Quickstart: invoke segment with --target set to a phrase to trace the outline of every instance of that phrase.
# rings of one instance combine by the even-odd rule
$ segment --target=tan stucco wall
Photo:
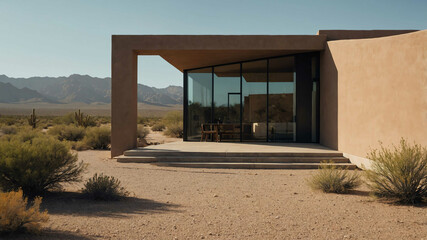
[[[378,148],[378,141],[382,141],[386,145],[398,142],[401,137],[427,146],[427,30],[387,37],[367,39],[328,41],[324,51],[321,55],[321,66],[320,135],[321,143],[349,154],[361,157],[365,157],[370,148]]]

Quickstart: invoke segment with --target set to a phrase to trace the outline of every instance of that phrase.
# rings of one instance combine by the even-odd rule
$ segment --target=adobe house
[[[184,93],[184,141],[200,141],[202,124],[224,128],[221,141],[242,142],[271,142],[316,143],[341,152],[354,163],[361,163],[371,147],[378,147],[378,141],[388,144],[398,142],[401,137],[427,146],[427,31],[401,30],[374,30],[370,31],[340,30],[321,30],[315,35],[112,35],[112,157],[120,155],[126,150],[136,148],[137,110],[137,55],[159,55],[183,73]]]

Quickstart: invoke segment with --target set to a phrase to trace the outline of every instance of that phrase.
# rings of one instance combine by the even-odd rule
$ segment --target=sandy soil
[[[109,151],[86,151],[79,153],[79,158],[90,165],[84,177],[88,178],[96,172],[102,172],[119,178],[127,189],[134,194],[132,198],[117,202],[96,202],[84,199],[77,191],[81,188],[81,184],[66,187],[67,192],[46,196],[43,205],[50,212],[50,219],[43,234],[36,238],[23,235],[14,238],[41,239],[423,239],[427,239],[427,206],[400,206],[377,202],[368,196],[367,189],[363,187],[348,195],[326,194],[312,191],[304,181],[316,170],[240,170],[165,168],[142,164],[131,164],[119,163],[108,158]]]

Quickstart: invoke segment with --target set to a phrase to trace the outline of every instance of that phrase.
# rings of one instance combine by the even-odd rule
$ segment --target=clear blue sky
[[[50,76],[67,76],[74,73],[83,74],[99,77],[109,77],[111,73],[111,34],[315,34],[320,29],[427,29],[427,0],[422,0],[369,0],[347,1],[343,0],[333,1],[324,0],[312,1],[267,1],[200,0],[196,1],[176,0],[167,1],[157,0],[150,1],[66,0],[0,0],[0,73],[13,77]],[[163,87],[171,84],[182,85],[182,77],[180,73],[159,57],[139,57],[139,81],[150,86]]]

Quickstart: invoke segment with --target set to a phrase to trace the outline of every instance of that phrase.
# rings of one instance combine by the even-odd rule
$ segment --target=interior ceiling
[[[182,72],[187,69],[206,67],[215,65],[226,64],[257,59],[271,57],[300,53],[305,52],[309,52],[302,50],[176,50],[172,51],[164,51],[160,53],[156,53],[176,68]],[[145,52],[144,55],[150,55]]]

